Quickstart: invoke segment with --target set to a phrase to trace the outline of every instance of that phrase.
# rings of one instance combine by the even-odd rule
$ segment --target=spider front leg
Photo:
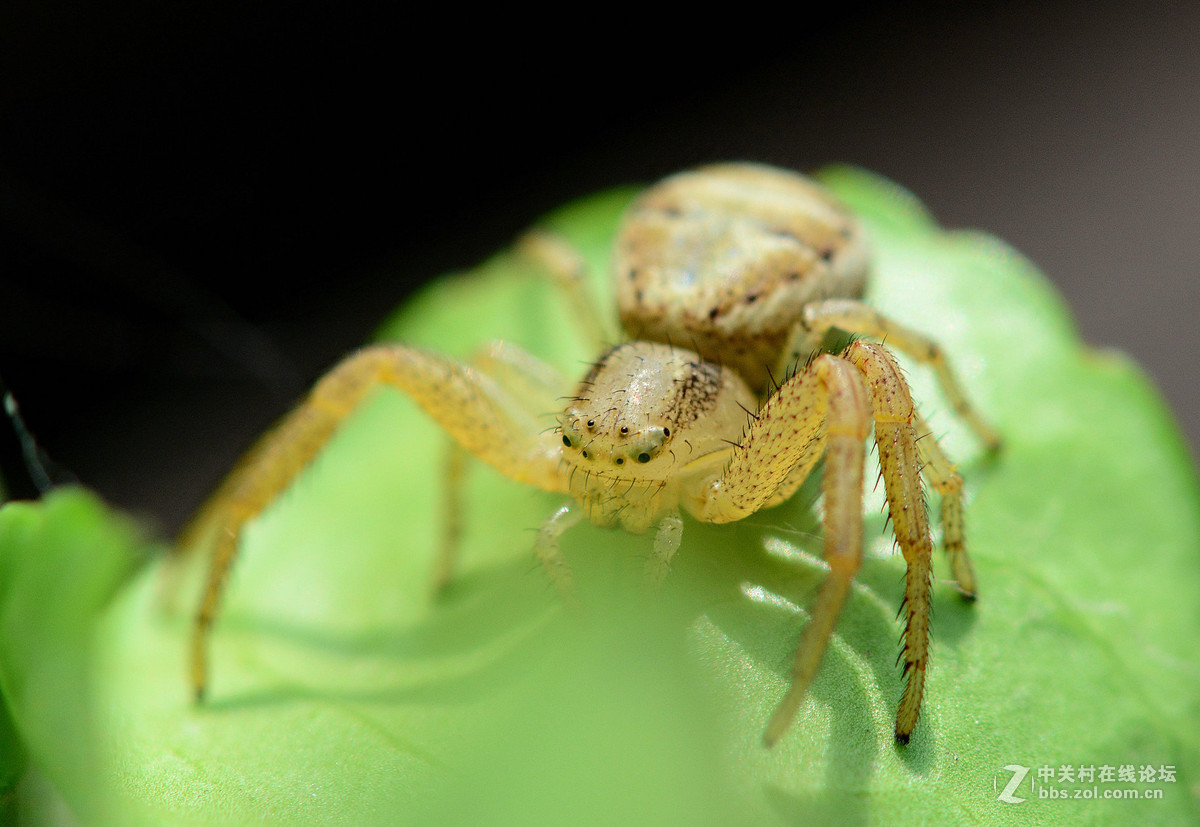
[[[775,500],[775,492],[783,485],[794,488],[812,468],[821,453],[813,447],[825,444],[824,511],[825,557],[830,567],[797,650],[790,689],[771,719],[764,734],[764,743],[773,745],[790,724],[818,668],[854,576],[861,563],[864,443],[871,426],[871,406],[866,386],[856,367],[838,356],[822,355],[784,384],[759,411],[720,479],[711,482],[697,517],[710,522],[728,522],[747,516]]]
[[[794,330],[785,350],[783,368],[817,349],[828,329],[836,327],[848,333],[869,336],[905,352],[922,363],[932,367],[942,392],[953,408],[992,453],[1001,448],[1001,437],[969,399],[941,347],[930,338],[890,319],[864,303],[848,299],[831,299],[805,306],[803,320]]]
[[[524,234],[516,243],[516,251],[539,266],[566,298],[574,316],[591,348],[597,353],[607,345],[620,339],[605,316],[598,309],[598,304],[589,290],[588,267],[580,252],[565,239],[550,230],[534,229]]]
[[[921,708],[928,657],[931,592],[931,566],[932,544],[921,481],[921,460],[915,425],[916,416],[906,381],[893,357],[880,345],[859,341],[847,348],[843,355],[860,369],[869,386],[872,400],[876,445],[893,531],[907,564],[903,607],[907,611],[902,657],[907,681],[897,713],[895,735],[897,742],[907,743],[915,727]]]
[[[964,525],[963,484],[962,478],[933,436],[927,423],[914,411],[914,425],[918,432],[918,446],[923,468],[922,473],[941,497],[940,515],[943,533],[943,546],[960,593],[966,599],[972,601],[978,597],[977,581],[966,548]]]
[[[203,596],[193,624],[191,681],[196,699],[202,699],[207,683],[207,644],[227,574],[234,561],[243,527],[277,498],[329,440],[336,429],[380,385],[389,385],[407,393],[467,451],[476,455],[510,477],[552,491],[566,492],[566,485],[559,471],[561,452],[555,435],[525,413],[520,403],[487,375],[452,360],[408,347],[395,345],[368,347],[346,358],[321,380],[299,406],[254,446],[182,535],[186,542],[214,536],[214,547]]]
[[[557,370],[515,345],[501,341],[495,341],[478,350],[470,360],[470,368],[493,381],[505,391],[511,403],[520,407],[522,415],[530,422],[540,420],[561,406],[561,398],[569,386]],[[462,491],[468,467],[468,452],[459,441],[448,437],[444,456],[442,537],[432,580],[432,591],[435,595],[444,592],[454,578],[458,563],[458,553],[462,532]]]
[[[825,502],[825,557],[831,569],[814,605],[796,654],[791,687],[770,721],[763,738],[769,746],[788,728],[819,665],[861,559],[864,442],[873,424],[894,532],[908,565],[904,603],[907,613],[902,655],[908,680],[898,711],[895,732],[897,741],[907,742],[915,726],[922,700],[928,649],[931,541],[921,486],[920,467],[911,397],[895,361],[882,346],[857,341],[839,356],[821,355],[786,382],[759,411],[721,478],[710,483],[697,512],[697,517],[719,523],[739,519],[774,501],[780,486],[794,487],[820,455],[813,445],[824,440],[826,465],[823,487]]]

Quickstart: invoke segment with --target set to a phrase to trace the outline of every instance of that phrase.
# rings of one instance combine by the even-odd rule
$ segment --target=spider
[[[207,642],[242,529],[284,490],[370,392],[382,383],[407,393],[448,432],[462,452],[477,456],[510,478],[570,497],[543,522],[534,549],[547,576],[565,597],[573,594],[572,574],[560,549],[560,536],[580,521],[654,535],[644,574],[651,584],[662,583],[681,544],[684,512],[705,523],[733,522],[789,499],[824,456],[823,503],[824,556],[830,566],[797,649],[790,688],[765,727],[764,743],[772,746],[789,727],[817,670],[862,557],[865,442],[873,431],[892,527],[906,564],[902,658],[907,679],[896,717],[895,739],[907,744],[920,715],[929,648],[932,543],[921,478],[940,493],[944,546],[959,591],[973,600],[977,583],[965,548],[962,480],[913,405],[906,380],[887,348],[864,337],[833,353],[821,348],[833,329],[884,341],[932,367],[947,400],[990,450],[999,448],[999,436],[967,400],[941,349],[927,338],[880,315],[860,301],[871,259],[857,219],[818,183],[798,174],[760,165],[730,163],[676,174],[649,188],[629,206],[615,238],[613,271],[620,321],[631,339],[606,349],[581,380],[551,431],[539,419],[569,385],[553,369],[513,345],[497,343],[481,351],[469,364],[400,344],[370,346],[350,355],[323,377],[295,410],[251,450],[193,522],[219,526],[202,600],[193,621],[191,684],[198,702],[207,685]],[[593,339],[603,341],[607,327],[585,295],[583,259],[557,236],[534,230],[518,246],[566,292]],[[451,560],[443,553],[438,580],[450,577]]]

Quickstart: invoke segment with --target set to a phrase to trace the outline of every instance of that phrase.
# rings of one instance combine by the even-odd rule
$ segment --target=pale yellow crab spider
[[[629,208],[614,245],[614,275],[622,324],[633,340],[609,347],[574,388],[552,368],[512,345],[492,344],[468,364],[404,345],[376,345],[352,354],[321,379],[303,403],[251,451],[196,519],[196,525],[218,526],[207,583],[194,623],[191,681],[198,699],[207,685],[207,645],[224,581],[244,526],[276,498],[374,389],[383,384],[406,393],[436,420],[460,448],[517,481],[569,496],[538,531],[535,552],[549,578],[567,597],[573,593],[572,575],[558,545],[562,534],[580,521],[654,535],[645,574],[651,583],[664,581],[682,541],[685,513],[700,522],[730,523],[788,499],[824,456],[823,501],[824,554],[830,568],[798,646],[791,687],[765,729],[766,744],[776,742],[793,719],[823,655],[862,558],[865,441],[874,433],[892,528],[907,565],[903,659],[907,682],[896,718],[895,738],[906,743],[918,722],[928,661],[932,544],[921,479],[941,493],[944,544],[961,593],[974,598],[977,586],[965,547],[962,480],[914,408],[907,382],[887,348],[861,339],[833,353],[818,350],[831,327],[882,340],[931,366],[947,399],[989,449],[999,446],[999,436],[969,402],[937,345],[858,302],[869,266],[868,246],[854,217],[811,179],[766,167],[732,163],[673,176],[648,190]],[[607,326],[586,301],[580,259],[554,236],[534,232],[520,247],[566,291],[591,338],[605,337]],[[436,567],[439,583],[453,576],[449,549]],[[542,414],[559,408],[558,427],[547,431]],[[769,376],[789,376],[776,386]]]

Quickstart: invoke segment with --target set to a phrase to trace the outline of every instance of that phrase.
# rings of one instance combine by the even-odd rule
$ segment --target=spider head
[[[660,476],[654,472],[660,464],[654,461],[663,456],[671,440],[671,427],[666,424],[633,425],[619,420],[615,411],[609,410],[601,414],[576,408],[564,413],[561,422],[563,454],[569,464],[585,467],[597,473],[625,477],[639,477]]]
[[[671,476],[674,465],[683,458],[674,447],[680,440],[679,434],[696,418],[688,415],[686,394],[680,395],[694,374],[698,357],[691,352],[646,342],[631,342],[617,346],[602,356],[581,383],[576,395],[559,419],[564,460],[570,465],[603,477],[649,480],[664,480]]]

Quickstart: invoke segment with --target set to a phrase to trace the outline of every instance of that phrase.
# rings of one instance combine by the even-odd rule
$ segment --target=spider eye
[[[588,458],[589,456],[588,451],[583,449],[582,454],[583,458]]]
[[[629,430],[628,426],[621,426],[620,429],[620,433],[624,435],[624,434],[628,434]]]
[[[563,444],[567,447],[572,447],[572,442],[568,436],[564,435],[562,438]]]
[[[663,429],[663,436],[665,437],[669,437],[670,435],[670,429],[665,427]]]
[[[637,460],[641,463],[648,463],[651,458],[650,454],[646,452],[642,452],[637,456]]]
[[[615,464],[620,465],[624,464],[624,459],[619,457],[615,459]]]
[[[595,427],[595,421],[591,419],[589,419],[586,424],[589,429]]]

